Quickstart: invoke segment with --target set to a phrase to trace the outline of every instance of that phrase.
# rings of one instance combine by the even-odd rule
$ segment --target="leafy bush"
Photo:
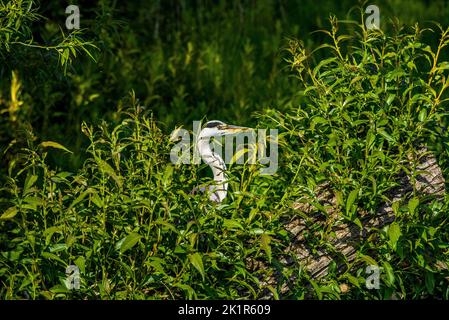
[[[331,31],[322,30],[331,40],[315,49],[327,51],[329,58],[313,63],[313,52],[307,52],[299,41],[290,41],[290,65],[302,82],[300,106],[293,104],[287,114],[274,110],[261,116],[269,126],[278,126],[284,129],[282,136],[284,174],[292,176],[284,201],[293,203],[307,195],[317,198],[317,185],[328,183],[336,198],[338,216],[337,225],[348,221],[362,228],[361,214],[375,216],[383,203],[390,200],[392,190],[404,182],[399,178],[405,173],[416,180],[422,172],[417,169],[419,163],[418,154],[424,144],[439,154],[441,164],[447,176],[448,148],[446,130],[449,80],[447,76],[449,62],[442,59],[443,50],[449,43],[449,29],[443,29],[438,25],[433,29],[420,29],[418,24],[411,28],[397,26],[394,34],[390,36],[378,30],[366,30],[364,25],[348,22],[351,33],[345,33],[336,18],[331,17]],[[381,290],[375,296],[389,298],[394,293],[403,298],[418,298],[428,295],[448,298],[447,281],[447,231],[445,227],[448,209],[448,201],[433,200],[415,188],[409,198],[404,198],[393,206],[396,221],[359,245],[358,261],[371,255],[385,271]],[[364,281],[355,279],[364,274],[365,262],[347,270],[339,279],[351,282],[361,288]],[[422,41],[424,32],[438,32],[441,39],[436,49]],[[333,236],[324,229],[318,233],[326,239]],[[356,290],[355,296],[372,293]],[[327,212],[317,204],[316,211]],[[331,274],[329,281],[334,284],[335,278]]]
[[[248,167],[244,169],[244,180],[231,175],[232,201],[217,207],[211,204],[201,195],[193,196],[189,193],[201,180],[197,166],[174,166],[169,161],[170,143],[157,127],[152,117],[141,115],[141,109],[137,107],[119,125],[110,130],[104,122],[96,132],[85,123],[82,130],[90,140],[89,157],[77,174],[52,170],[46,163],[47,148],[66,149],[55,142],[43,142],[36,146],[30,137],[30,145],[22,151],[16,162],[11,163],[6,186],[2,189],[9,205],[1,217],[1,258],[0,278],[2,283],[1,296],[8,298],[26,297],[37,298],[73,297],[102,298],[227,298],[244,296],[253,298],[258,296],[257,279],[245,269],[245,259],[249,256],[266,256],[267,247],[259,244],[261,240],[265,241],[275,234],[276,218],[269,210],[269,202],[275,198],[266,185],[272,180],[264,177],[253,183],[258,171]],[[81,269],[82,290],[69,292],[65,284],[65,268],[74,263]]]
[[[325,278],[314,279],[297,256],[287,251],[292,241],[284,222],[302,217],[313,232],[305,232],[307,244],[315,254],[322,247],[333,253],[339,253],[329,240],[335,225],[365,226],[362,216],[375,216],[406,173],[417,179],[417,152],[423,144],[436,155],[444,174],[448,176],[447,59],[448,30],[437,25],[428,30],[394,24],[373,32],[352,21],[343,23],[331,18],[331,28],[307,37],[307,42],[290,40],[285,51],[280,51],[285,36],[296,37],[322,25],[320,10],[337,10],[342,16],[351,1],[326,1],[319,8],[314,1],[215,3],[207,11],[201,1],[160,1],[124,3],[107,0],[83,4],[85,30],[63,35],[58,27],[64,4],[54,2],[44,7],[45,21],[33,1],[17,0],[0,2],[0,76],[0,115],[0,297],[5,298],[88,299],[259,298],[263,297],[339,299],[350,298],[448,298],[448,265],[447,198],[429,197],[415,190],[393,206],[395,221],[356,244],[356,260],[333,261]],[[207,166],[175,166],[168,161],[172,143],[166,133],[176,125],[208,117],[280,129],[280,169],[274,176],[260,176],[255,165],[230,166],[230,192],[224,204],[214,206],[203,196],[189,194],[200,183],[209,183]],[[319,203],[318,186],[326,183],[337,200],[333,215],[322,224],[314,224],[315,212],[328,213]],[[383,267],[380,291],[365,289],[365,264],[377,264]],[[67,290],[65,267],[75,264],[81,271],[81,290]],[[312,213],[298,211],[296,203],[312,198]],[[426,14],[443,19],[441,4],[433,4]],[[422,11],[424,1],[415,3],[405,14]],[[285,57],[294,77],[286,76]],[[259,110],[257,117],[249,118],[252,110]],[[286,254],[293,264],[285,267]],[[135,97],[142,97],[142,107]]]

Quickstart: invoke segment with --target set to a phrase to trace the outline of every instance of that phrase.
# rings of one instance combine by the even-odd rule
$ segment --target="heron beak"
[[[251,128],[238,126],[230,125],[224,125],[219,128],[225,133],[223,134],[234,134],[242,132],[248,132],[254,129]]]

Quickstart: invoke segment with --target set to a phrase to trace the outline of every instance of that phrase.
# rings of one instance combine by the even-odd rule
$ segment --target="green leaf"
[[[238,222],[234,220],[230,219],[224,219],[223,224],[223,226],[227,229],[232,230],[239,229],[244,230],[244,227]]]
[[[408,205],[409,213],[413,215],[415,211],[416,207],[417,208],[419,204],[419,198],[415,197],[411,199],[408,203]]]
[[[433,273],[432,272],[426,271],[425,278],[425,283],[427,290],[429,294],[433,294],[433,293],[435,286],[435,278]]]
[[[416,66],[414,62],[413,61],[409,61],[407,64],[407,67],[411,70],[416,70]]]
[[[367,144],[366,143],[368,150],[371,150],[374,145],[376,136],[373,134],[372,130],[369,130],[367,134],[366,140]]]
[[[102,198],[99,196],[97,192],[94,192],[91,198],[92,203],[94,203],[98,208],[102,208],[104,206],[104,202]]]
[[[102,172],[106,173],[107,174],[115,181],[117,185],[121,188],[123,183],[121,177],[117,175],[113,168],[105,161],[101,159],[97,158],[96,160]]]
[[[45,258],[49,259],[50,260],[54,260],[59,262],[65,266],[67,265],[67,263],[63,261],[63,260],[56,255],[52,253],[48,252],[42,252],[42,256]]]
[[[117,242],[115,247],[118,252],[123,253],[135,246],[139,241],[142,237],[140,234],[136,233],[130,233],[130,234],[123,238]]]
[[[52,300],[54,295],[52,292],[48,291],[40,291],[40,295],[44,297],[44,298],[48,300]]]
[[[350,274],[346,274],[345,276],[348,280],[350,283],[359,288],[360,288],[360,283],[358,278],[353,276]]]
[[[188,257],[190,262],[200,273],[204,282],[205,276],[205,275],[203,263],[201,255],[199,253],[189,254]]]
[[[400,201],[395,201],[394,203],[393,201],[392,207],[393,213],[396,214],[397,214],[400,207]]]
[[[167,165],[164,172],[163,179],[164,187],[166,188],[171,182],[173,174],[173,170],[174,170],[173,166],[169,164],[170,165]]]
[[[310,129],[313,131],[314,130],[316,125],[319,124],[326,124],[329,122],[326,119],[320,116],[317,116],[313,118],[310,125]]]
[[[36,209],[40,206],[43,206],[45,202],[43,199],[36,197],[27,197],[22,200],[27,204],[24,204],[23,202],[22,206],[23,208],[27,208],[33,210],[38,210]]]
[[[43,232],[44,237],[45,235],[46,237],[46,239],[45,244],[48,245],[51,243],[51,239],[54,233],[61,233],[62,235],[64,228],[61,226],[53,226],[48,228]]]
[[[67,245],[64,243],[59,243],[49,247],[49,250],[51,253],[58,252],[62,251],[67,250]]]
[[[23,195],[26,195],[29,191],[29,190],[34,184],[37,181],[38,177],[37,175],[28,175],[25,181],[25,185],[23,191]]]
[[[71,204],[68,209],[70,209],[74,207],[84,199],[88,194],[93,194],[97,192],[94,189],[90,188],[89,188],[86,190],[77,197]]]
[[[353,205],[358,195],[359,191],[359,189],[355,189],[351,191],[347,199],[346,204],[346,214],[349,216]]]
[[[418,118],[419,121],[422,122],[426,120],[427,118],[427,110],[423,108],[419,113]]]
[[[387,141],[391,143],[395,143],[396,141],[395,139],[382,128],[378,129],[377,132],[383,136]]]
[[[190,286],[189,285],[178,282],[178,283],[173,284],[173,286],[181,289],[187,292],[187,295],[188,299],[194,299],[196,297],[194,289]]]
[[[352,220],[353,223],[357,225],[360,229],[363,229],[363,225],[359,218],[356,218]]]
[[[163,229],[173,231],[171,232],[178,233],[178,231],[174,225],[169,223],[161,218],[158,218],[157,220],[152,223],[153,224],[159,225],[163,226]]]
[[[309,280],[317,296],[317,299],[320,300],[321,300],[323,296],[322,293],[321,289],[317,282],[315,282],[315,281],[311,279]]]
[[[271,262],[271,257],[272,259],[271,252],[271,247],[270,245],[271,239],[270,235],[266,234],[262,234],[261,237],[261,247],[265,252],[267,255],[270,262]]]
[[[259,228],[255,228],[248,231],[248,233],[252,235],[259,235],[264,233],[266,231],[263,229]]]
[[[387,285],[388,283],[391,287],[393,285],[395,281],[395,277],[393,269],[389,263],[385,261],[381,264],[383,264],[383,270],[385,271],[387,278],[386,276]]]
[[[397,242],[401,235],[401,233],[400,226],[395,222],[394,222],[389,226],[388,231],[389,241],[391,246],[395,249],[396,247]]]
[[[390,94],[388,97],[386,102],[389,107],[394,100],[396,96],[396,94]]]
[[[70,291],[67,287],[66,285],[58,284],[60,285],[56,285],[51,288],[50,287],[50,292],[53,293],[69,293]]]
[[[0,220],[9,220],[14,218],[18,212],[17,208],[15,207],[10,207],[0,216]]]
[[[45,141],[40,144],[40,145],[45,148],[51,147],[50,148],[60,149],[65,151],[69,153],[73,153],[73,152],[67,149],[67,148],[60,144],[56,142],[50,141]]]
[[[374,259],[369,256],[365,255],[363,255],[363,254],[359,257],[369,265],[375,265],[377,266],[378,264]]]
[[[157,272],[165,274],[165,271],[163,266],[165,263],[166,262],[162,259],[157,257],[148,257],[146,264],[154,268]]]
[[[245,154],[246,153],[250,150],[246,148],[242,148],[235,152],[235,153],[232,157],[230,161],[230,164],[238,163],[237,161],[241,158],[243,158]]]

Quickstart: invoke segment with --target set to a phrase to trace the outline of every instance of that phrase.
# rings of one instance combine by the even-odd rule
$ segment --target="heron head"
[[[213,120],[208,122],[207,122],[204,126],[200,134],[201,138],[217,137],[226,135],[235,134],[242,132],[245,132],[253,130],[250,128],[238,126],[226,124],[224,122],[217,120]]]

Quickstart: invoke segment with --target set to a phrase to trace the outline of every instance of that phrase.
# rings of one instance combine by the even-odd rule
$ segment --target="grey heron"
[[[228,184],[227,180],[226,171],[227,168],[225,163],[219,154],[215,153],[211,148],[210,142],[211,138],[216,137],[244,132],[252,130],[251,128],[237,126],[225,124],[224,122],[217,120],[213,120],[206,123],[196,139],[196,146],[199,153],[204,162],[209,165],[212,171],[214,179],[214,185],[211,185],[206,188],[199,188],[200,191],[207,191],[209,194],[209,199],[214,202],[221,203],[227,195]]]

